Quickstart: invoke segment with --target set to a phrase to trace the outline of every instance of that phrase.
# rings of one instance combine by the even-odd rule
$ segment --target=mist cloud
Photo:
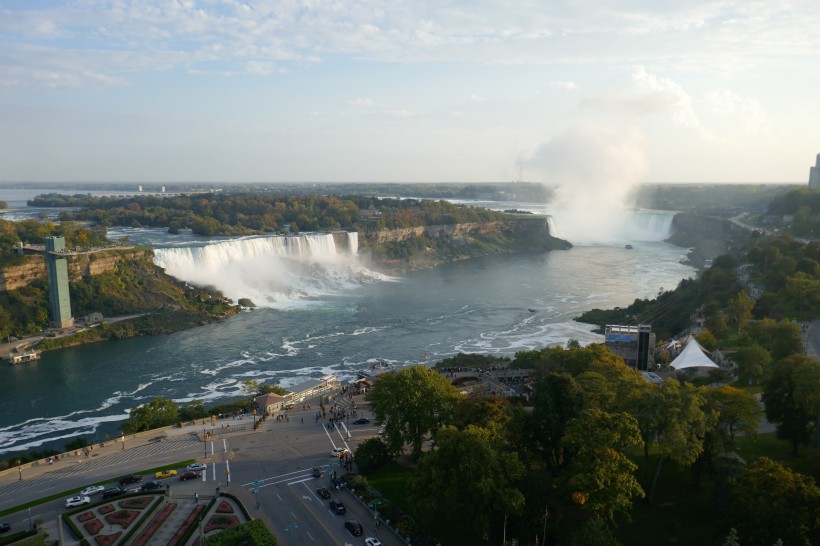
[[[541,146],[524,162],[527,170],[537,173],[546,184],[556,188],[556,194],[550,208],[560,236],[576,244],[616,242],[623,238],[623,229],[630,192],[642,182],[648,171],[647,142],[642,132],[634,127],[615,127],[588,123],[576,125]]]

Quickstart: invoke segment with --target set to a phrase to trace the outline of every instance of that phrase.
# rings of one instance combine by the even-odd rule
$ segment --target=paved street
[[[360,545],[366,536],[377,536],[374,513],[349,492],[332,490],[329,482],[333,472],[342,477],[344,470],[329,452],[338,446],[354,451],[360,442],[376,434],[375,425],[341,425],[331,430],[315,418],[318,401],[311,401],[312,409],[288,411],[288,420],[267,419],[257,431],[253,430],[251,419],[218,421],[216,427],[200,423],[177,428],[173,427],[129,437],[94,447],[87,458],[82,451],[76,456],[72,453],[49,465],[46,461],[0,472],[0,510],[104,480],[115,482],[122,475],[188,459],[195,459],[208,465],[202,479],[182,482],[170,477],[170,496],[177,498],[189,498],[196,494],[202,498],[215,495],[218,491],[229,492],[240,498],[252,516],[263,520],[283,545]],[[57,514],[64,510],[64,499],[60,499],[2,518],[12,524],[12,530],[28,528],[29,522],[40,518],[52,537],[57,538]],[[328,500],[321,499],[315,491],[320,487],[331,489],[333,499],[342,501],[348,510],[346,515],[337,515],[329,510]],[[357,519],[364,527],[363,537],[354,537],[343,527],[347,519]],[[397,546],[404,543],[382,525],[378,535],[383,544]],[[66,527],[63,534],[66,544],[77,544]],[[203,431],[213,431],[214,439],[203,443],[201,439]],[[370,414],[362,410],[363,399],[357,396],[358,416]],[[314,466],[322,467],[322,476],[316,479],[311,472]],[[353,404],[346,399],[339,404]]]

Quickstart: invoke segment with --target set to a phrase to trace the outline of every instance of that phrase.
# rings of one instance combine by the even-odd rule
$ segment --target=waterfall
[[[551,236],[557,238],[561,238],[552,215],[547,215],[546,217],[547,221],[548,231]]]
[[[330,294],[354,287],[363,282],[386,278],[365,268],[357,259],[358,241],[357,233],[309,233],[295,236],[254,237],[219,241],[204,245],[156,249],[154,261],[170,275],[198,286],[212,286],[231,299],[250,298],[257,306],[276,307],[289,307],[306,298]],[[343,239],[338,248],[336,242],[339,237]]]
[[[624,237],[631,240],[644,241],[661,241],[667,239],[673,234],[673,229],[672,225],[675,213],[674,211],[662,211],[643,209],[633,210],[627,217],[623,231]]]

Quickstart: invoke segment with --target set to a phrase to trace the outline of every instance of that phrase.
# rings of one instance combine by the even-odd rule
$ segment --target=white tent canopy
[[[684,348],[678,357],[673,360],[670,365],[674,369],[679,370],[689,368],[705,367],[716,368],[720,367],[710,359],[696,340],[690,336]]]

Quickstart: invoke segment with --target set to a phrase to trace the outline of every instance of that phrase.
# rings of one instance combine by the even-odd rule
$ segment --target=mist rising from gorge
[[[578,124],[539,147],[524,163],[528,171],[534,172],[546,184],[556,189],[549,207],[558,231],[557,236],[576,244],[610,244],[636,238],[639,234],[635,225],[629,196],[643,180],[648,171],[645,137],[640,130],[628,127],[616,128],[592,124]]]

